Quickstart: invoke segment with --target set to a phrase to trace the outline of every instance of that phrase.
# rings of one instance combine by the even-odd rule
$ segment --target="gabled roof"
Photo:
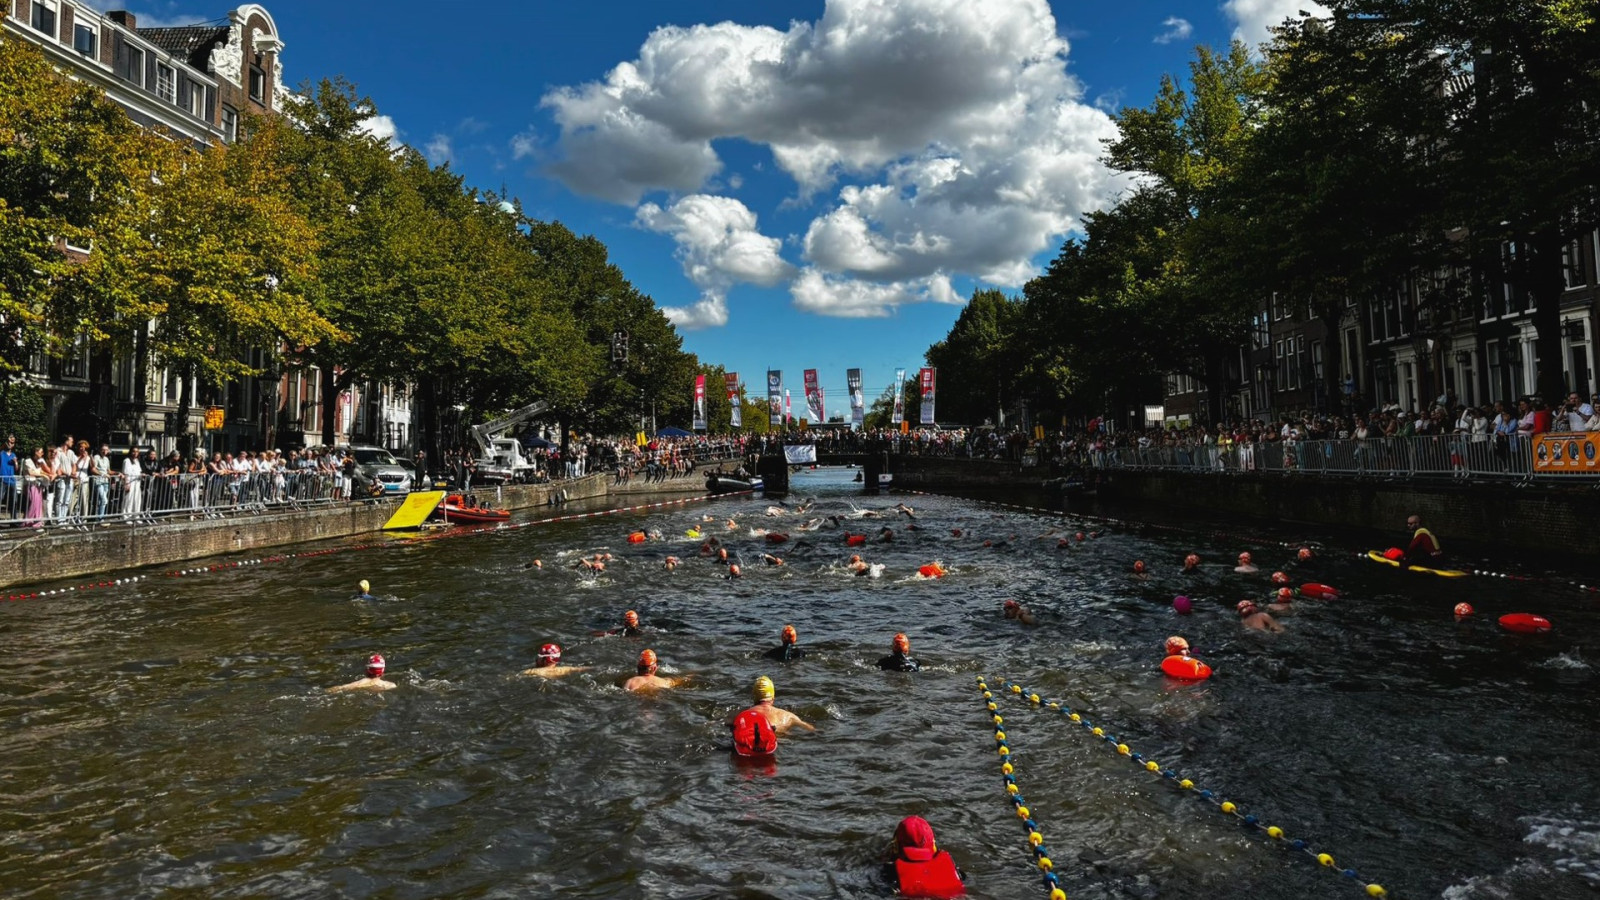
[[[219,44],[226,42],[230,29],[226,26],[201,25],[158,28],[138,28],[137,34],[171,55],[183,60],[203,72],[209,71],[210,52]]]

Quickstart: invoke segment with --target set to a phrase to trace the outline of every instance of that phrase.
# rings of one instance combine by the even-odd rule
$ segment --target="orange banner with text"
[[[1536,473],[1555,474],[1600,474],[1600,432],[1574,432],[1568,433],[1542,434],[1535,436],[1533,448],[1533,468]]]

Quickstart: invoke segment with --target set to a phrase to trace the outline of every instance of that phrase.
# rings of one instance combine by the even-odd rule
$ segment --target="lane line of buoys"
[[[1015,767],[1011,755],[1009,740],[1003,728],[1003,720],[983,675],[979,674],[977,678],[977,684],[993,724],[997,753],[1000,759],[1004,786],[1017,818],[1022,822],[1036,866],[1043,874],[1043,884],[1049,895],[1050,900],[1066,900],[1066,895],[1053,871],[1053,865],[1040,828],[1026,805],[1015,778]]]
[[[1201,529],[1162,523],[1135,521],[1075,512],[1007,503],[1000,501],[946,495],[910,489],[897,489],[901,493],[981,503],[1024,512],[1067,517],[1127,528],[1143,528],[1189,534],[1203,534],[1213,539],[1224,539],[1259,545],[1274,546],[1290,549],[1305,547],[1315,549],[1327,549],[1322,542],[1313,540],[1301,541],[1282,541],[1218,531],[1205,531]],[[1510,573],[1486,569],[1470,569],[1471,575],[1534,583],[1560,585],[1591,593],[1600,593],[1600,584],[1586,584],[1573,579]],[[1367,550],[1356,550],[1355,556],[1366,559]]]
[[[1331,855],[1314,851],[1305,840],[1289,838],[1279,826],[1263,824],[1256,816],[1242,813],[1234,802],[1219,797],[1212,791],[1199,788],[1193,781],[1170,768],[1164,768],[1156,761],[1147,759],[1100,726],[1096,726],[1081,714],[1072,710],[1066,703],[1053,700],[1042,700],[1039,694],[1028,691],[1019,684],[1002,677],[1003,693],[1009,692],[1019,700],[1034,707],[1058,710],[1072,722],[1113,748],[1118,755],[1151,774],[1176,784],[1182,791],[1190,792],[1209,806],[1268,837],[1312,858],[1322,867],[1336,872],[1362,886],[1370,897],[1387,897],[1387,892],[1380,884],[1366,882],[1354,868],[1340,869]]]
[[[710,494],[640,505],[550,517],[525,522],[505,523],[490,527],[453,529],[439,533],[379,543],[366,543],[203,565],[153,574],[127,576],[114,579],[42,590],[28,591],[4,595],[6,602],[40,599],[132,584],[156,577],[189,577],[292,560],[341,554],[367,550],[400,548],[441,539],[504,532],[533,526],[636,512],[721,498],[752,494],[753,490],[718,494]]]

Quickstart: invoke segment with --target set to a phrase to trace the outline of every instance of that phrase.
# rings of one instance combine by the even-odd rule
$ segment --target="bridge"
[[[863,493],[876,494],[880,491],[880,474],[892,474],[890,463],[891,454],[886,451],[864,452],[819,451],[816,455],[816,465],[841,467],[854,465],[863,472]],[[766,491],[775,494],[788,494],[791,465],[783,454],[763,454],[758,458],[757,471],[764,481]]]

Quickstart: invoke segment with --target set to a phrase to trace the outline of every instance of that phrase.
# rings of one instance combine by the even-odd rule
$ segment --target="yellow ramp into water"
[[[388,530],[416,528],[430,515],[447,494],[442,491],[411,493],[383,527]]]

